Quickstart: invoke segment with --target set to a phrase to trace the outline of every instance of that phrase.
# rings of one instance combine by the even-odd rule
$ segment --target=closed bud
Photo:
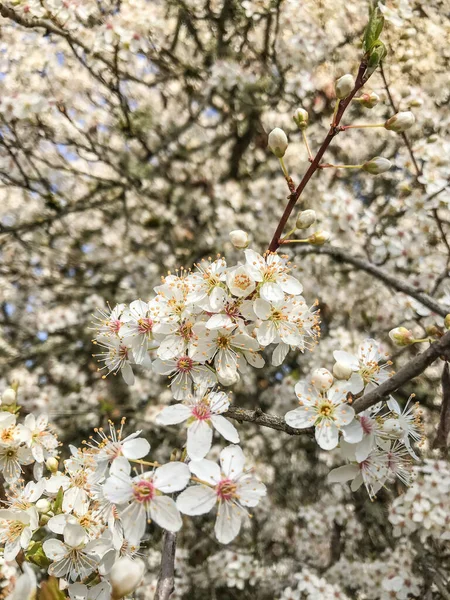
[[[280,128],[274,128],[270,133],[268,137],[268,147],[276,157],[281,158],[283,157],[285,153],[288,146],[288,140],[285,132]]]
[[[374,157],[369,161],[365,162],[362,166],[363,170],[371,174],[378,175],[387,172],[391,168],[392,164],[388,159],[381,157]]]
[[[348,365],[338,361],[334,364],[333,369],[333,374],[337,379],[342,380],[348,380],[351,376],[353,372],[352,368]]]
[[[325,231],[320,231],[311,235],[307,240],[311,245],[322,245],[326,243],[330,238],[331,236],[329,232]]]
[[[376,106],[379,102],[380,101],[380,97],[375,92],[371,92],[369,93],[364,93],[360,98],[360,104],[366,108],[371,109]]]
[[[311,376],[311,382],[317,390],[322,391],[327,391],[332,386],[333,382],[333,376],[327,369],[323,368],[318,369],[314,370]]]
[[[447,330],[450,329],[450,314],[447,314],[444,320],[444,323],[445,327]]]
[[[124,555],[115,562],[109,574],[109,578],[112,588],[112,600],[119,600],[133,593],[140,584],[143,578],[145,567],[145,565],[143,561],[139,559],[132,559]]]
[[[354,77],[350,74],[346,74],[337,80],[335,85],[336,97],[339,99],[343,99],[347,97],[351,92],[355,85]]]
[[[46,513],[50,510],[51,506],[51,504],[47,499],[41,498],[43,499],[38,500],[35,505],[39,513]]]
[[[296,229],[306,229],[315,223],[316,219],[316,214],[314,210],[308,209],[309,210],[301,211],[299,214],[296,221]]]
[[[49,457],[45,462],[47,469],[53,473],[55,473],[58,471],[58,467],[59,461],[54,457]]]
[[[243,249],[247,248],[249,243],[249,239],[248,235],[245,231],[241,230],[234,230],[229,233],[230,240],[234,247],[239,249]]]
[[[412,112],[408,111],[400,112],[396,114],[390,118],[385,122],[384,127],[388,130],[400,133],[405,131],[411,127],[415,122],[415,118]]]
[[[382,428],[384,432],[388,433],[391,437],[399,438],[403,437],[404,433],[397,419],[391,418],[385,421]]]
[[[414,337],[411,331],[404,327],[398,327],[393,329],[389,332],[389,336],[396,346],[407,346],[414,343]]]
[[[309,116],[308,112],[304,109],[302,108],[298,108],[295,113],[293,117],[293,119],[297,126],[301,129],[302,129],[306,128],[308,124]]]
[[[6,406],[7,406],[15,404],[16,400],[16,393],[14,389],[12,388],[7,388],[3,393],[1,397],[1,403]]]

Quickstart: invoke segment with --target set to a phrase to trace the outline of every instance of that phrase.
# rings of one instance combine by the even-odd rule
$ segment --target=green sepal
[[[54,577],[50,577],[47,581],[42,582],[41,585],[38,600],[65,600],[68,598],[64,592],[59,589],[59,584],[58,579]]]
[[[60,487],[54,501],[53,506],[53,511],[55,515],[60,514],[62,511],[62,505],[63,501],[64,493],[63,487]]]
[[[47,558],[44,552],[42,542],[34,542],[32,546],[29,547],[25,554],[25,557],[27,561],[40,567],[47,569],[52,561]]]

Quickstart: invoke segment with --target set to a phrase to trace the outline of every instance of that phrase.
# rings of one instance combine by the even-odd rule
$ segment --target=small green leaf
[[[62,505],[63,501],[64,491],[62,487],[60,487],[56,496],[53,507],[53,511],[55,515],[61,513],[62,511]]]
[[[27,550],[25,556],[27,561],[32,563],[42,568],[47,569],[51,562],[47,557],[43,551],[42,542],[36,542]]]
[[[366,55],[369,55],[375,44],[376,44],[383,29],[384,23],[384,17],[380,13],[378,7],[371,9],[368,25],[365,30],[363,40],[363,50]]]

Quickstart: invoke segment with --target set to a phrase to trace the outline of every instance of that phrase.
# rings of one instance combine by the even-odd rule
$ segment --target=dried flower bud
[[[315,223],[316,219],[316,214],[314,210],[308,209],[309,210],[301,211],[299,214],[296,221],[296,229],[306,229]]]
[[[347,97],[351,92],[355,85],[354,77],[350,74],[346,74],[337,80],[335,85],[336,97],[339,99],[343,99]]]
[[[311,382],[318,391],[324,391],[329,390],[333,383],[333,376],[326,368],[320,368],[313,371],[311,377]]]
[[[302,129],[306,128],[308,124],[309,116],[308,112],[304,109],[300,107],[296,111],[293,117],[293,119],[297,126],[301,129]]]
[[[241,230],[234,230],[229,233],[230,240],[234,247],[239,249],[243,249],[247,248],[249,243],[249,239],[248,235],[245,231]]]
[[[124,555],[115,562],[109,574],[109,577],[112,588],[112,599],[119,600],[131,594],[140,584],[144,575],[145,565],[143,561],[139,559],[132,559]]]
[[[2,404],[7,406],[15,404],[16,400],[16,394],[15,390],[11,388],[7,388],[3,393],[1,397],[1,402]]]
[[[363,170],[371,174],[376,175],[387,172],[391,168],[392,164],[388,159],[381,157],[374,157],[369,161],[365,162],[362,166]]]
[[[280,128],[274,128],[270,133],[268,137],[268,146],[272,153],[279,158],[282,158],[284,155],[288,146],[288,140],[285,132]]]
[[[404,327],[393,328],[389,333],[389,338],[398,346],[406,346],[414,343],[414,337],[411,331]]]
[[[337,379],[342,380],[348,380],[351,376],[353,372],[352,368],[348,365],[338,361],[334,364],[333,369],[333,374]]]
[[[307,241],[312,245],[322,245],[328,241],[330,239],[331,235],[329,232],[325,231],[320,231],[313,234],[309,237]]]
[[[58,467],[59,461],[54,457],[49,457],[46,461],[46,465],[47,469],[53,473],[55,473],[58,471]]]
[[[364,93],[360,98],[360,104],[366,108],[371,109],[376,106],[379,102],[380,101],[380,97],[374,92],[370,92],[368,93]]]
[[[390,118],[385,122],[384,127],[388,130],[400,133],[405,131],[411,127],[415,122],[415,118],[412,112],[408,111],[400,112],[396,114]]]

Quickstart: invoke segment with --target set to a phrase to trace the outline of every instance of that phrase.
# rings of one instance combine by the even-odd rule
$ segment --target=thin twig
[[[175,561],[176,545],[176,533],[165,530],[164,532],[160,571],[159,574],[157,588],[155,593],[154,600],[168,600],[174,590],[174,573],[175,569],[174,565]]]

